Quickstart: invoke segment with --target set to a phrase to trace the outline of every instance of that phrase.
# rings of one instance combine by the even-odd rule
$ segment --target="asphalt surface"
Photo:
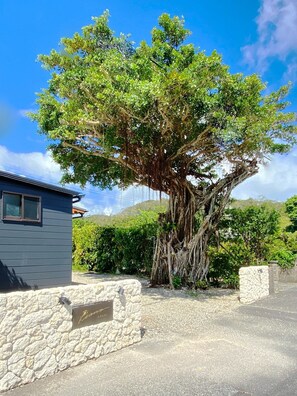
[[[197,328],[197,334],[177,333],[175,337],[167,338],[165,334],[158,338],[144,336],[139,344],[64,371],[47,378],[5,393],[4,396],[86,396],[101,395],[105,396],[174,395],[199,395],[234,396],[247,395],[292,396],[297,395],[297,284],[286,287],[282,292],[250,305],[241,306],[229,313],[221,314],[211,319],[201,328]]]

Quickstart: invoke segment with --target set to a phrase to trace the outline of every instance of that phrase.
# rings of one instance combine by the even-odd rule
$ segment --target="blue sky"
[[[141,39],[150,40],[150,31],[157,22],[158,16],[164,12],[185,17],[186,27],[193,32],[189,40],[208,53],[215,49],[222,54],[224,62],[230,66],[232,72],[241,72],[245,74],[258,73],[268,85],[268,90],[273,90],[290,80],[296,84],[297,78],[297,0],[201,0],[151,1],[89,0],[85,1],[71,0],[30,0],[22,2],[0,0],[0,48],[2,55],[0,65],[0,169],[54,183],[59,181],[61,173],[58,165],[54,163],[50,155],[46,150],[47,144],[45,138],[37,133],[37,125],[31,122],[26,116],[27,111],[36,109],[35,100],[35,93],[46,87],[49,75],[36,60],[38,54],[47,54],[53,48],[57,48],[61,37],[70,36],[91,22],[91,17],[100,15],[105,9],[109,9],[111,15],[110,24],[116,33],[129,33],[136,46]],[[261,197],[278,200],[283,200],[297,193],[297,150],[293,150],[289,155],[274,157],[266,167],[261,168],[258,174],[244,183],[236,189],[233,195],[238,198]],[[82,203],[91,213],[98,212],[114,213],[125,207],[147,198],[157,198],[158,195],[143,188],[137,189],[131,188],[123,192],[116,189],[111,192],[101,191],[89,186],[85,190],[86,196]],[[297,90],[293,87],[289,98],[292,103],[291,110],[297,110]]]

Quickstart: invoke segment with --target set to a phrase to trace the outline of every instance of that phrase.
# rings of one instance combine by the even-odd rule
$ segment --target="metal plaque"
[[[113,320],[113,300],[107,300],[109,301],[104,301],[91,304],[73,306],[72,311],[72,329],[75,329],[96,324]]]

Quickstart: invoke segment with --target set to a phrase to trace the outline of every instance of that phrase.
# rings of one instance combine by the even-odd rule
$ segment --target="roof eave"
[[[42,188],[58,192],[64,194],[79,198],[79,200],[85,195],[75,190],[68,189],[43,182],[39,181],[29,178],[17,175],[16,174],[0,170],[0,177],[2,177],[17,181],[23,183],[36,186]]]

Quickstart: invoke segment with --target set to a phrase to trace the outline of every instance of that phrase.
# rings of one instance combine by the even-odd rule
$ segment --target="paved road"
[[[157,339],[144,336],[142,342],[134,346],[87,363],[6,393],[5,396],[96,396],[185,395],[212,395],[221,396],[234,395],[297,396],[297,284],[278,294],[251,305],[243,306],[233,311],[210,320],[204,328],[197,330],[197,334],[188,334],[184,336],[178,332],[175,337]]]

